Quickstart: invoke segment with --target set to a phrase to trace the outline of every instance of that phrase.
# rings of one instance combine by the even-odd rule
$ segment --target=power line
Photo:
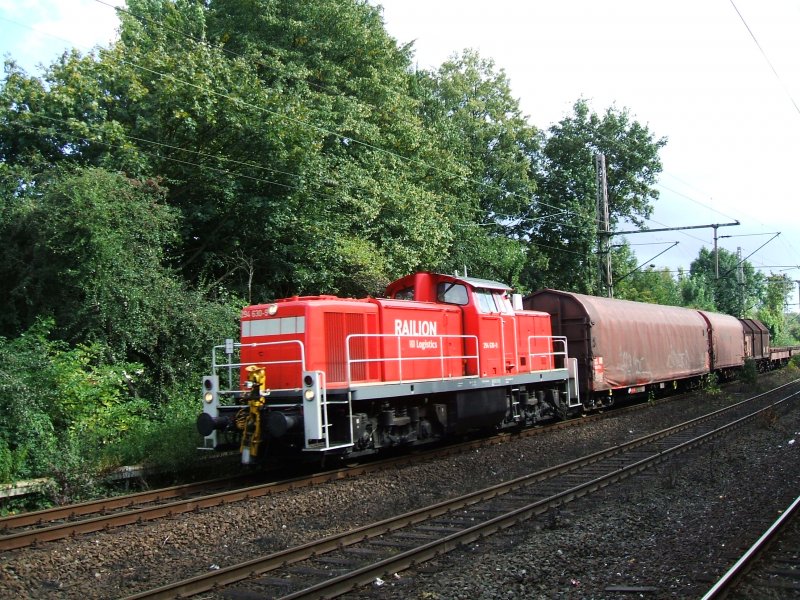
[[[191,154],[235,165],[267,171],[298,178],[308,177],[286,171],[275,169],[254,163],[236,160],[219,155],[186,148],[127,134],[118,134],[125,139]],[[156,159],[194,166],[200,169],[208,169],[220,173],[301,192],[308,193],[308,188],[245,174],[241,172],[185,160],[163,154],[156,154],[137,147],[137,152]],[[106,133],[101,130],[94,130],[96,137],[88,137],[71,130],[55,129],[62,137],[90,144],[95,143],[120,150],[126,150],[124,146],[103,140],[100,136]],[[79,123],[93,129],[92,125],[83,121],[60,119],[28,110],[27,115],[71,127]],[[552,215],[546,215],[536,218],[520,218],[516,224],[504,225],[508,227],[513,227],[524,222],[542,222],[569,211],[561,211]],[[41,126],[16,122],[14,126],[39,134],[46,130]],[[439,202],[441,206],[451,209],[460,208],[455,200]],[[567,220],[560,225],[567,228],[580,228],[580,225]],[[496,222],[489,223],[475,223],[474,226],[505,226]],[[502,218],[511,218],[511,215],[497,214]],[[455,223],[455,227],[467,225]],[[321,197],[313,192],[310,196]],[[361,188],[365,192],[370,191],[365,188]],[[327,179],[318,183],[331,181]],[[318,191],[326,191],[323,187]]]
[[[375,145],[321,126],[277,112],[230,95],[222,93],[138,64],[134,61],[119,59],[123,63],[139,69],[223,98],[235,103],[246,106],[312,129],[324,134],[332,136],[344,142],[357,144],[378,152],[386,154],[400,160],[426,167],[453,178],[473,183],[484,188],[493,189],[507,195],[529,201],[528,197],[523,197],[498,186],[438,167],[412,157],[406,157]],[[176,33],[185,39],[201,45],[208,49],[216,49],[228,55],[256,62],[280,75],[285,74],[275,67],[264,62],[262,57],[239,54],[220,46],[212,46],[205,40],[148,17],[137,15],[123,8],[114,6],[102,0],[94,0],[99,4],[127,14],[141,22],[146,21],[151,25],[160,27]],[[311,82],[304,80],[310,86],[342,96],[354,97],[329,87],[316,85]],[[565,212],[560,207],[535,199],[537,205]],[[613,140],[596,130],[593,135],[616,146]],[[617,152],[630,155],[634,154],[629,148],[618,148]],[[74,45],[71,41],[43,32],[47,35]],[[574,216],[583,217],[573,211],[565,211]],[[17,24],[29,29],[33,29],[25,25]],[[359,98],[355,98],[358,102],[363,104]],[[101,53],[106,50],[101,48]]]
[[[734,9],[761,53],[767,63],[789,99],[794,107],[796,112],[800,115],[800,108],[794,99],[789,90],[775,68],[753,32],[734,2],[734,0],[729,0]]]
[[[667,186],[659,182],[658,181],[655,185],[673,193],[686,199],[698,205],[708,209],[720,215],[730,219],[736,220],[736,218],[722,212],[715,208],[700,201],[674,189]]]

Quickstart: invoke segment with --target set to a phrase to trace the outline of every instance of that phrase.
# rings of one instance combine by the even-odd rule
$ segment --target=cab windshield
[[[483,313],[513,313],[512,305],[506,294],[499,290],[493,290],[482,288],[477,288],[474,292],[478,309]]]

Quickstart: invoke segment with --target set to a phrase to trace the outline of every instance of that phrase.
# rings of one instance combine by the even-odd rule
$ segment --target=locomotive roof
[[[453,278],[461,280],[477,288],[484,288],[500,290],[505,290],[503,291],[511,290],[511,287],[505,284],[491,280],[467,277],[456,276]]]

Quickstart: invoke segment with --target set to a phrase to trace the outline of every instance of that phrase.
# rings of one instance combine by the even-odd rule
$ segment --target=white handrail
[[[301,372],[306,370],[306,364],[304,343],[300,340],[283,340],[271,342],[239,343],[234,343],[232,347],[235,352],[229,355],[232,356],[243,348],[252,348],[285,345],[297,345],[299,348],[300,358],[292,360],[279,360],[267,361],[261,360],[246,362],[241,362],[241,357],[238,362],[217,363],[217,350],[224,350],[231,346],[219,345],[212,347],[212,373],[217,375],[217,370],[222,369],[228,369],[229,373],[229,386],[233,386],[231,382],[233,369],[256,365],[270,366],[292,364],[299,364]],[[231,389],[229,390],[220,390],[219,394],[231,393],[238,390]],[[297,388],[287,388],[279,389],[273,388],[274,391],[281,391],[284,389],[297,389],[301,386],[298,378],[298,384]]]
[[[346,337],[346,379],[348,387],[352,386],[352,370],[354,365],[379,362],[381,363],[389,361],[398,362],[398,378],[397,382],[401,383],[405,381],[402,374],[403,361],[407,364],[412,361],[439,360],[440,364],[440,373],[439,378],[443,380],[451,378],[444,374],[445,359],[466,360],[474,359],[476,363],[476,375],[461,375],[459,376],[473,377],[480,373],[480,362],[478,340],[476,335],[422,335],[382,334],[351,334]],[[351,358],[351,342],[357,338],[397,339],[397,357],[361,358]],[[433,356],[402,356],[402,339],[438,339],[439,354]],[[475,345],[475,354],[444,354],[444,339],[472,340]]]
[[[566,336],[528,336],[528,355],[532,363],[534,358],[541,357],[549,357],[552,359],[559,356],[564,358],[565,362],[569,355]],[[542,353],[533,353],[531,347],[532,340],[538,340],[544,339],[551,341],[554,345],[557,343],[563,344],[563,351],[556,351],[554,348],[552,352]],[[555,361],[553,361],[551,367],[551,368],[555,368]]]

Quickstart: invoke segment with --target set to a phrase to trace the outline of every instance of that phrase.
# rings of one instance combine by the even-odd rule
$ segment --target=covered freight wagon
[[[577,359],[581,394],[584,399],[618,390],[624,393],[637,393],[646,391],[648,385],[665,383],[704,375],[710,371],[708,324],[698,311],[684,308],[604,298],[554,290],[543,290],[526,297],[523,301],[525,308],[546,312],[551,315],[553,335],[566,335],[569,355]]]
[[[759,321],[752,319],[741,319],[745,338],[745,354],[746,358],[751,358],[757,361],[768,360],[770,357],[770,345],[769,330]]]
[[[745,335],[742,323],[738,318],[729,315],[704,311],[698,311],[708,324],[710,335],[709,343],[711,364],[711,369],[729,375],[731,370],[741,368],[744,362],[745,354]]]

